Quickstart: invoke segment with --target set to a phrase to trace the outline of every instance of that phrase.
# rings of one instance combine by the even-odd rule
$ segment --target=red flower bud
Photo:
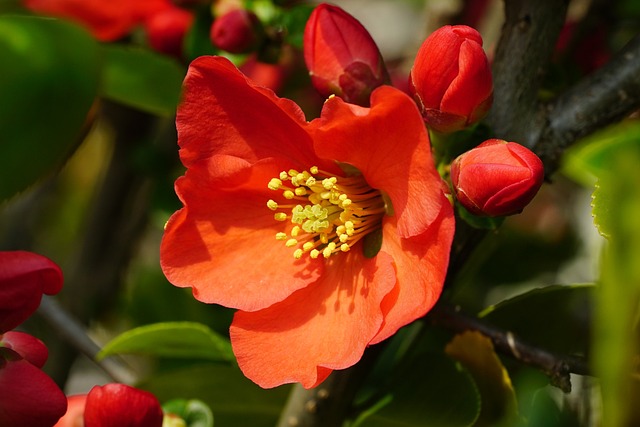
[[[500,216],[518,213],[531,201],[541,186],[544,178],[544,168],[542,162],[532,151],[517,143],[496,139],[490,139],[455,159],[451,166],[451,178],[458,201],[468,210],[476,215],[493,216]]]
[[[151,393],[122,384],[112,383],[93,387],[87,396],[84,417],[85,427],[162,427],[163,413],[157,398]]]
[[[264,30],[260,21],[256,15],[252,12],[244,9],[234,9],[215,19],[211,28],[210,36],[213,44],[223,50],[232,53],[247,53],[257,48],[264,36]]]
[[[487,57],[482,47],[482,38],[475,29],[462,25],[442,27],[430,35],[423,43],[418,52],[411,72],[410,81],[411,89],[423,115],[424,120],[430,128],[439,132],[447,133],[460,130],[481,120],[491,108],[493,88],[491,72]]]
[[[67,406],[67,400],[64,394],[51,378],[38,368],[23,358],[14,350],[4,347],[0,347],[0,425],[4,427],[51,427],[65,413]]]
[[[60,268],[48,258],[34,253],[21,251],[0,252],[0,333],[11,330],[23,322],[36,310],[40,303],[43,294],[53,295],[61,290],[63,283],[63,277]]]
[[[152,15],[146,20],[144,25],[146,30],[149,45],[155,50],[159,52],[177,57],[181,57],[184,37],[193,23],[194,16],[190,11],[177,7],[169,7]]]
[[[379,50],[371,36],[360,22],[340,8],[326,4],[320,4],[311,14],[304,30],[304,57],[314,86],[322,96],[338,95],[348,102],[368,106],[371,91],[381,85],[389,82],[389,77]]]

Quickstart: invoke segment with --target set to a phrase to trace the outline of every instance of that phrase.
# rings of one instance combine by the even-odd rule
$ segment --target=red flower
[[[238,8],[228,12],[215,19],[211,28],[210,35],[211,41],[214,45],[223,50],[232,53],[246,53],[256,49],[261,42],[264,36],[264,30],[260,21],[254,13],[245,9]]]
[[[228,60],[218,57],[200,57],[191,64],[184,85],[184,97],[177,116],[181,160],[188,170],[176,183],[176,192],[185,206],[168,221],[161,247],[161,265],[167,278],[178,287],[192,287],[196,299],[238,309],[230,330],[233,348],[243,373],[264,388],[297,381],[307,388],[318,385],[335,369],[344,369],[356,363],[368,345],[382,341],[429,310],[441,293],[454,226],[451,205],[442,191],[442,182],[434,167],[424,125],[413,101],[399,90],[384,85],[372,93],[371,108],[357,107],[335,97],[326,100],[321,117],[308,123],[298,105],[246,79]]]
[[[63,282],[62,272],[58,266],[46,257],[33,253],[21,251],[6,251],[0,253],[0,333],[11,330],[23,322],[36,310],[40,303],[43,294],[53,295],[61,290]]]
[[[161,427],[163,418],[162,409],[156,397],[151,393],[122,384],[112,383],[93,387],[87,396],[84,414],[84,427]]]
[[[508,215],[520,212],[533,198],[541,186],[544,178],[544,167],[541,160],[532,152],[522,145],[497,139],[490,139],[455,159],[451,166],[451,178],[458,199],[463,206],[471,212],[477,215],[498,216]]]
[[[4,427],[50,427],[65,413],[67,403],[65,395],[53,381],[43,372],[39,368],[23,358],[14,350],[0,346],[0,425]]]
[[[193,22],[194,18],[193,13],[184,9],[176,7],[169,7],[152,14],[145,20],[144,25],[147,35],[148,43],[154,50],[162,53],[180,58],[182,56],[184,39]]]
[[[114,41],[128,34],[134,26],[139,24],[150,15],[169,7],[173,7],[169,0],[24,0],[25,6],[35,12],[69,19],[87,27],[95,37],[102,41]]]
[[[0,336],[0,347],[5,347],[11,349],[17,353],[23,358],[35,366],[39,368],[43,367],[48,357],[48,349],[40,340],[24,332],[10,331]]]
[[[493,88],[491,72],[487,57],[482,47],[482,38],[475,29],[462,25],[442,27],[430,35],[423,43],[418,52],[411,72],[410,83],[416,101],[420,107],[425,121],[429,127],[439,132],[447,133],[460,130],[482,119],[491,108]]]
[[[314,86],[322,96],[328,97],[332,94],[342,97],[345,101],[361,105],[368,105],[370,95],[372,90],[381,85],[389,82],[389,77],[379,49],[365,27],[357,20],[339,7],[321,3],[311,14],[305,28],[304,37],[304,58]]]

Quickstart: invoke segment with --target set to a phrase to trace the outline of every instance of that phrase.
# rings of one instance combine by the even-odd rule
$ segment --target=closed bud
[[[455,159],[451,166],[451,179],[458,201],[473,214],[484,216],[501,216],[519,213],[533,198],[541,186],[544,178],[544,167],[541,160],[530,150],[519,144],[497,139],[490,139]]]
[[[482,47],[482,38],[475,29],[462,25],[442,27],[430,35],[423,43],[418,52],[411,72],[410,83],[412,93],[421,110],[426,124],[432,129],[442,133],[448,133],[461,130],[481,120],[488,112],[492,103],[493,86],[491,72],[487,57]]]
[[[216,18],[213,23],[210,34],[211,40],[214,45],[224,51],[237,54],[250,52],[256,49],[260,44],[264,38],[264,30],[260,21],[254,13],[245,9],[234,9]]]
[[[151,393],[122,384],[112,383],[102,386],[94,386],[87,396],[84,414],[84,427],[161,427],[163,422],[163,411],[156,397]]]
[[[326,97],[334,94],[351,103],[367,106],[372,89],[389,82],[389,77],[379,50],[371,36],[360,22],[339,7],[321,3],[311,14],[304,30],[304,57],[314,86],[319,93]]]
[[[184,38],[193,23],[194,17],[192,12],[178,7],[169,7],[150,16],[145,23],[145,27],[149,44],[155,51],[180,58],[182,55]]]

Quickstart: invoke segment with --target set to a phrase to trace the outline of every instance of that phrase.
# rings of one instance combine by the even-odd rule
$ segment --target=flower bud
[[[314,86],[321,95],[327,97],[334,94],[351,103],[368,106],[371,90],[390,81],[389,77],[379,50],[371,36],[360,22],[340,8],[326,4],[320,4],[311,14],[304,30],[304,58]]]
[[[482,47],[482,38],[475,29],[462,25],[444,26],[433,33],[424,41],[417,54],[410,76],[410,86],[415,99],[422,112],[424,120],[431,129],[444,133],[448,133],[461,130],[481,120],[491,108],[493,89],[491,72],[487,57]]]
[[[145,27],[149,44],[155,51],[180,58],[182,55],[184,37],[193,23],[194,17],[192,13],[184,9],[177,7],[169,7],[152,15],[145,22]]]
[[[475,148],[457,157],[451,165],[451,179],[458,201],[473,214],[484,216],[500,216],[518,213],[532,200],[541,186],[544,178],[544,167],[541,160],[530,150],[519,144],[497,139],[491,139],[484,142]]]
[[[211,28],[210,36],[213,44],[222,50],[232,53],[247,53],[257,48],[264,37],[264,30],[260,21],[254,13],[245,9],[234,9],[215,19]]]
[[[162,427],[163,411],[156,397],[151,393],[122,384],[111,383],[103,386],[94,386],[87,396],[84,417],[85,427],[135,427],[139,426],[152,427]]]

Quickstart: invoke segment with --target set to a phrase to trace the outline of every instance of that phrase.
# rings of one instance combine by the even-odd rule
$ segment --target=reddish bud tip
[[[544,167],[542,161],[531,151],[522,145],[497,139],[490,139],[455,159],[451,166],[451,178],[458,201],[468,210],[474,214],[485,216],[501,216],[519,213],[533,198],[541,186],[544,178]]]
[[[159,52],[181,58],[184,38],[193,22],[194,17],[192,13],[184,9],[176,7],[170,7],[152,15],[146,20],[145,25],[149,45],[155,50]]]
[[[483,118],[491,107],[493,88],[491,71],[487,57],[482,47],[482,38],[475,29],[462,25],[442,27],[430,35],[423,43],[418,52],[411,71],[410,82],[411,90],[422,112],[424,120],[431,129],[444,133],[449,133],[463,129]]]
[[[377,87],[389,82],[389,77],[379,50],[371,36],[360,22],[339,7],[321,3],[312,13],[306,25],[304,35],[304,58],[310,73],[313,85],[320,94],[327,97],[333,94],[341,97],[348,102],[366,106],[369,102],[370,93]]]
[[[210,36],[213,44],[223,50],[232,53],[247,53],[257,48],[264,37],[264,30],[261,23],[258,18],[253,12],[242,9],[234,9],[215,19],[211,28]]]
[[[163,413],[157,398],[151,393],[122,384],[112,383],[101,386],[96,386],[92,388],[87,397],[84,415],[85,427],[136,427],[140,426],[151,427],[162,427]]]

